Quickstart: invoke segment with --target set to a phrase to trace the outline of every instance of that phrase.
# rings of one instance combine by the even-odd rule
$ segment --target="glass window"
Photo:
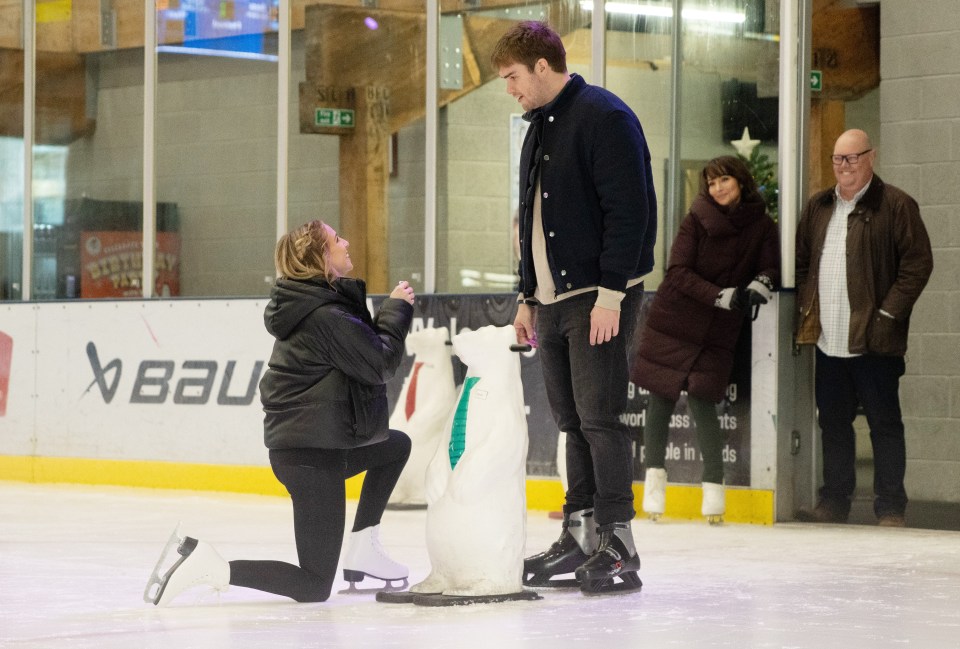
[[[136,4],[36,3],[37,74],[32,193],[34,214],[32,296],[21,296],[23,208],[22,94],[2,93],[0,107],[0,299],[139,296],[143,214],[143,21]],[[157,5],[156,210],[156,296],[265,296],[274,275],[272,253],[276,238],[278,1],[160,0]],[[351,256],[372,292],[386,291],[400,277],[410,278],[419,292],[425,289],[426,67],[426,8],[387,10],[292,0],[287,224],[322,218],[355,242]],[[779,3],[775,0],[708,0],[683,2],[682,33],[675,35],[670,0],[627,0],[606,5],[604,84],[637,111],[650,147],[661,218],[657,267],[647,286],[657,286],[675,228],[696,191],[696,175],[707,159],[742,147],[776,211],[776,171]],[[563,35],[570,69],[592,82],[592,1],[566,0],[491,8],[441,4],[438,53],[439,69],[436,259],[437,292],[511,292],[515,282],[516,160],[526,123],[489,61],[490,48],[514,20],[546,20]],[[20,3],[0,7],[0,81],[15,88],[22,65]],[[678,99],[678,133],[671,138],[672,95]],[[674,72],[674,39],[679,38],[682,70]]]
[[[590,13],[576,0],[548,4],[533,2],[504,9],[446,14],[441,18],[441,94],[439,174],[437,292],[462,293],[514,291],[518,242],[514,226],[519,198],[519,154],[527,124],[521,118],[523,111],[515,99],[506,93],[506,86],[489,59],[494,45],[516,20],[540,20],[548,22],[562,37],[567,54],[568,71],[580,74],[591,82]],[[458,42],[464,43],[461,52],[452,47]]]
[[[686,211],[698,189],[698,175],[706,161],[721,155],[743,155],[766,198],[772,217],[776,218],[777,186],[774,167],[777,157],[779,89],[779,3],[767,1],[739,1],[734,2],[684,3],[682,44],[683,48],[680,124],[681,162],[677,223]]]
[[[158,295],[207,296],[217,297],[266,295],[274,275],[272,255],[276,231],[277,83],[278,1],[171,0],[157,4],[157,98],[156,121],[157,272]],[[164,260],[178,258],[178,266],[163,280]]]
[[[36,99],[32,186],[34,215],[32,298],[38,299],[141,296],[143,68],[143,19],[137,8],[117,2],[109,8],[75,3],[36,3]]]
[[[668,182],[668,167],[670,154],[672,50],[672,21],[669,16],[670,2],[652,3],[647,0],[606,3],[606,86],[620,97],[634,110],[641,122],[650,152],[653,176],[657,195],[658,215],[658,231],[654,269],[645,280],[645,288],[650,291],[659,285],[665,265],[664,217],[667,193],[670,189]],[[585,6],[592,6],[592,2],[584,2]]]
[[[365,278],[370,293],[386,293],[401,278],[409,279],[418,292],[423,290],[424,270],[426,19],[423,3],[405,3],[409,9],[399,10],[320,4],[296,5],[293,21],[295,50],[292,63],[292,85],[299,91],[292,104],[299,107],[298,118],[292,123],[290,164],[289,217],[291,225],[320,217],[350,241],[355,276]]]
[[[4,3],[0,8],[0,167],[3,171],[0,175],[0,301],[21,299],[23,232],[24,221],[23,212],[24,164],[23,135],[23,86],[22,11],[20,3]]]

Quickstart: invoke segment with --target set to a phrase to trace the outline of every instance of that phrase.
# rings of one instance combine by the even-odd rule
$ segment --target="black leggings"
[[[714,402],[687,394],[687,406],[693,415],[700,453],[702,458],[702,482],[722,484],[724,479],[723,448],[725,441],[725,435],[720,427]],[[676,401],[650,393],[644,430],[645,456],[645,468],[665,468],[665,459],[670,420],[676,405]]]
[[[409,437],[402,432],[391,430],[387,441],[350,450],[305,450],[301,455],[302,464],[287,464],[291,456],[289,452],[271,453],[271,465],[275,475],[290,493],[293,506],[295,535],[299,566],[280,561],[266,560],[238,560],[230,562],[230,584],[282,595],[299,602],[320,602],[329,598],[339,559],[345,525],[345,480],[366,470],[353,527],[354,532],[379,524],[390,495],[409,456],[411,444]]]

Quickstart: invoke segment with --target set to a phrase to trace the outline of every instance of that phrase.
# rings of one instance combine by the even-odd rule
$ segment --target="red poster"
[[[142,233],[135,231],[105,231],[93,232],[83,231],[81,235],[80,245],[81,255],[81,298],[142,297]],[[179,266],[180,244],[179,234],[174,232],[157,232],[156,237],[156,247],[154,259],[156,282],[154,294],[163,297],[179,295]]]
[[[12,356],[13,339],[7,334],[0,332],[0,416],[4,416],[6,411]]]

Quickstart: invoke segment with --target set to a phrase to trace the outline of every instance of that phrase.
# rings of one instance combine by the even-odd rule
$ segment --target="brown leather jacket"
[[[932,272],[933,262],[930,242],[915,200],[898,188],[886,184],[874,174],[869,187],[848,218],[847,249],[847,283],[851,312],[849,350],[852,354],[905,355],[910,314]],[[828,224],[833,214],[836,197],[834,187],[815,195],[809,200],[801,216],[796,235],[796,272],[798,316],[796,332],[798,344],[816,344],[820,334],[818,282],[821,255]],[[894,317],[881,315],[880,309]]]

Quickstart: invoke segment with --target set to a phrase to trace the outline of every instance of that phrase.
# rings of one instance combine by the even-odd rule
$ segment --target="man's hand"
[[[535,328],[536,322],[536,309],[527,304],[519,303],[517,312],[514,323],[517,343],[522,345],[527,343],[533,347],[537,346],[536,332]]]
[[[615,310],[608,309],[598,306],[594,306],[591,312],[590,319],[591,323],[590,340],[590,345],[596,345],[608,342],[614,337],[619,334],[619,328],[620,312]]]

